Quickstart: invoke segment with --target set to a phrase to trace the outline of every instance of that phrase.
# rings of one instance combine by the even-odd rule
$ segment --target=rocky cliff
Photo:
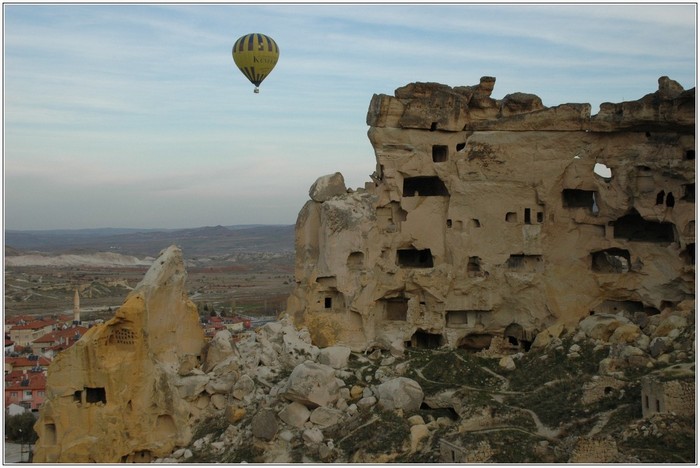
[[[659,90],[636,101],[603,104],[598,115],[591,115],[589,104],[567,104],[546,108],[535,94],[513,93],[498,100],[491,97],[496,78],[484,77],[477,86],[452,87],[434,83],[413,83],[396,90],[394,96],[374,95],[367,114],[368,134],[376,155],[376,169],[363,189],[347,190],[340,173],[319,178],[310,189],[310,199],[302,209],[296,225],[296,287],[288,302],[288,312],[298,326],[307,326],[316,345],[344,344],[359,352],[374,345],[386,349],[398,342],[412,347],[486,349],[497,336],[516,349],[528,349],[538,333],[555,324],[573,324],[590,314],[623,313],[638,323],[695,295],[695,89],[687,90],[665,76],[659,79]]]
[[[111,320],[91,328],[75,345],[57,356],[48,369],[47,398],[35,427],[39,437],[33,461],[52,463],[112,463],[122,461],[138,462],[149,461],[152,457],[170,453],[175,446],[185,445],[191,440],[190,417],[198,412],[195,404],[187,400],[185,388],[191,384],[178,374],[184,368],[193,368],[201,358],[205,343],[196,307],[183,292],[186,274],[180,250],[173,246],[163,251]]]

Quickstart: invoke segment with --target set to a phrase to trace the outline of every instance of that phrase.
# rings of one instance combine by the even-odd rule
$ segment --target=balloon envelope
[[[232,52],[233,59],[236,65],[249,81],[255,85],[256,89],[269,74],[275,66],[279,57],[279,48],[273,39],[263,34],[257,33],[251,33],[243,36],[236,40],[233,47]]]

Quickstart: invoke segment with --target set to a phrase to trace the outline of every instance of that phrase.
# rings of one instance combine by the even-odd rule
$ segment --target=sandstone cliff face
[[[200,360],[204,344],[204,335],[200,325],[196,307],[183,292],[186,274],[180,250],[172,246],[162,252],[137,287],[128,296],[112,320],[91,328],[79,342],[58,356],[48,369],[47,398],[35,427],[39,437],[34,458],[36,462],[82,463],[147,462],[153,457],[169,453],[177,446],[187,445],[191,439],[190,418],[192,409],[190,403],[181,397],[181,380],[178,374],[181,364]]]
[[[398,340],[410,346],[486,349],[496,335],[516,348],[529,348],[537,333],[557,323],[572,324],[591,314],[619,313],[638,323],[695,295],[695,89],[687,91],[666,76],[659,79],[659,90],[636,101],[602,105],[599,113],[591,117],[589,104],[565,104],[547,109],[536,95],[515,93],[498,100],[491,97],[496,78],[484,77],[479,85],[453,88],[435,83],[414,83],[397,89],[394,96],[374,95],[367,114],[368,134],[376,155],[376,170],[363,190],[346,190],[340,174],[320,178],[311,189],[310,199],[299,213],[296,229],[296,286],[286,310],[298,326],[306,325],[316,345],[344,344],[358,351],[373,346],[387,348]]]

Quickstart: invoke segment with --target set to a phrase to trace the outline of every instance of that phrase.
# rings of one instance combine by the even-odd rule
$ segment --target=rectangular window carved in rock
[[[609,314],[614,315],[623,312],[633,315],[637,312],[641,312],[645,310],[644,304],[639,301],[628,301],[608,300],[604,300],[594,308],[594,314]]]
[[[399,249],[397,252],[397,263],[400,267],[413,268],[433,268],[433,258],[430,249],[416,250],[418,249]]]
[[[564,189],[562,193],[563,206],[566,208],[576,208],[580,207],[585,208],[592,208],[594,204],[595,191],[575,189]]]
[[[45,441],[45,445],[52,445],[56,444],[56,427],[54,423],[46,423],[44,427],[44,434],[43,434]]]
[[[527,224],[531,224],[531,212],[530,208],[525,208],[524,211],[524,223]]]
[[[407,321],[408,302],[408,298],[391,298],[385,300],[385,319],[389,321]]]
[[[541,255],[535,255],[513,254],[509,258],[506,263],[506,267],[511,270],[526,272],[540,272],[544,270],[544,263]]]
[[[449,193],[443,181],[438,176],[420,176],[405,178],[403,184],[403,197],[422,196],[449,196]]]
[[[340,312],[344,312],[344,298],[343,294],[338,291],[334,286],[324,291],[319,292],[318,304],[322,309],[323,311],[336,313]]]
[[[446,311],[446,323],[448,327],[460,327],[468,325],[468,312],[465,310],[456,310],[452,311]]]
[[[444,162],[448,160],[448,147],[444,145],[433,145],[432,150],[432,158],[434,162]]]
[[[348,256],[347,265],[348,268],[354,270],[358,269],[362,269],[364,265],[364,253],[360,251],[355,251]]]
[[[592,269],[594,272],[607,273],[626,273],[630,270],[631,260],[629,251],[617,248],[613,248],[591,253],[592,263]]]
[[[105,388],[101,387],[92,388],[90,387],[85,387],[86,397],[86,403],[101,403],[106,404],[106,395]]]
[[[688,202],[695,203],[695,183],[691,183],[693,184],[687,184],[683,186],[683,195],[682,200]]]
[[[688,265],[695,265],[695,243],[689,243],[686,247],[682,252],[680,256],[685,262]]]
[[[663,243],[674,242],[675,238],[673,223],[663,222],[649,221],[642,218],[636,210],[632,210],[630,213],[618,219],[613,222],[613,234],[615,239],[625,239],[630,241],[643,242],[656,242]]]
[[[316,282],[320,285],[326,288],[335,288],[337,284],[337,280],[336,276],[321,276],[317,277]]]

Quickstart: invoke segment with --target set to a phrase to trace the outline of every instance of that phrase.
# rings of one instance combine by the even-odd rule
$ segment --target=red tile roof
[[[86,333],[88,329],[87,327],[78,326],[64,329],[61,329],[50,332],[36,339],[31,343],[58,343],[62,341],[66,343],[70,342],[73,343],[76,341]]]
[[[26,357],[5,357],[5,364],[10,364],[13,368],[24,367],[33,367],[40,366],[45,367],[49,365],[51,361],[45,357],[39,356],[37,360],[31,360]]]
[[[46,377],[43,372],[29,372],[25,374],[16,374],[14,372],[5,376],[5,391],[12,390],[40,390],[46,388]]]
[[[51,319],[49,320],[35,320],[31,322],[21,325],[14,325],[10,330],[38,330],[46,327],[55,325],[59,323],[58,321]]]

